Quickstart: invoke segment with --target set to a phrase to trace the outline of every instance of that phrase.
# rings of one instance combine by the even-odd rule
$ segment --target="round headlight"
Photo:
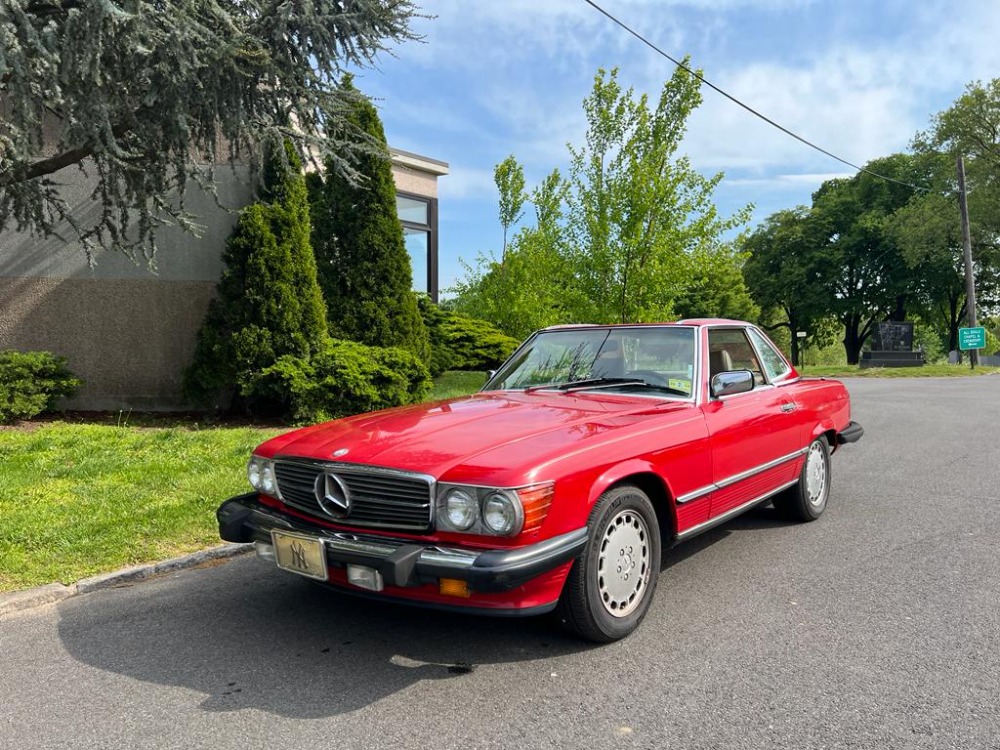
[[[446,496],[445,506],[447,521],[453,528],[463,531],[470,529],[474,524],[477,518],[477,504],[475,498],[465,490],[459,489],[452,489]]]
[[[275,476],[274,475],[273,468],[270,462],[265,462],[261,471],[261,489],[268,494],[273,494],[276,488]]]
[[[483,520],[486,526],[493,532],[500,535],[509,534],[514,528],[517,522],[517,510],[512,499],[503,494],[493,493],[487,497],[483,506]]]
[[[247,471],[248,481],[254,489],[261,490],[261,467],[257,458],[251,458],[247,466]]]

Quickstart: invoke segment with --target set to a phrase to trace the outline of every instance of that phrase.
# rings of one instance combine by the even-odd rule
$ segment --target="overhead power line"
[[[650,48],[715,91],[768,124],[809,147],[841,163],[880,179],[921,191],[928,192],[929,188],[919,186],[878,173],[844,159],[801,136],[768,117],[711,82],[699,73],[673,57],[665,51],[591,0],[583,1]]]

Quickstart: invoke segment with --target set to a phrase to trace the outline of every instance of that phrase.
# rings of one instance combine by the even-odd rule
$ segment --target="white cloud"
[[[492,169],[458,166],[452,165],[448,175],[439,180],[439,192],[442,200],[496,198],[497,193]]]
[[[902,38],[873,44],[870,40],[849,38],[808,58],[794,58],[779,49],[761,50],[758,61],[725,59],[704,71],[710,80],[796,133],[856,164],[906,148],[915,131],[925,126],[933,113],[926,109],[928,93],[948,91],[941,106],[947,106],[971,76],[1000,68],[1000,48],[992,34],[1000,24],[1000,3],[974,1],[976,24],[967,24],[968,13],[943,2],[908,5],[901,11],[912,15],[912,25]],[[579,0],[512,0],[503,3],[438,0],[426,4],[426,12],[438,15],[426,28],[428,42],[419,52],[425,63],[438,65],[449,58],[464,69],[463,106],[473,105],[490,114],[493,135],[478,133],[486,154],[494,162],[512,150],[530,167],[564,162],[566,141],[579,142],[584,128],[580,102],[590,89],[590,78],[598,65],[621,64],[623,82],[638,82],[653,96],[674,67]],[[697,166],[704,169],[771,169],[784,166],[823,170],[838,163],[779,132],[706,87],[703,106],[692,116],[686,148]],[[701,0],[604,2],[600,4],[674,53],[696,46],[704,36],[722,37],[740,32],[727,26],[727,10],[755,8],[762,12],[796,9],[809,3],[792,0]],[[444,130],[469,131],[470,123],[445,103],[436,113]],[[706,11],[682,29],[675,10],[687,8]],[[432,117],[430,106],[421,114]]]
[[[836,50],[803,68],[773,63],[756,64],[720,74],[714,82],[735,97],[800,136],[856,164],[904,149],[918,126],[912,91],[901,85],[891,60],[877,54],[863,54],[853,50]],[[700,168],[748,168],[765,169],[783,165],[833,166],[838,163],[771,126],[712,90],[703,90],[704,104],[693,114],[685,147]]]
[[[746,187],[763,188],[777,190],[800,190],[803,186],[810,187],[817,187],[828,180],[853,177],[854,172],[842,172],[840,173],[817,173],[781,174],[764,178],[727,178],[725,184],[730,187]]]

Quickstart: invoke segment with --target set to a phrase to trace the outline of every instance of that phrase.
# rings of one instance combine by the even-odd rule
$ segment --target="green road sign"
[[[986,333],[984,327],[976,327],[972,328],[959,328],[958,332],[959,346],[960,350],[964,351],[969,350],[976,350],[985,348],[986,344]]]

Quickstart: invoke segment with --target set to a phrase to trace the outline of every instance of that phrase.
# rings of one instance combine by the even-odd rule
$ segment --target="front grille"
[[[315,495],[316,478],[325,471],[333,472],[347,488],[351,498],[351,507],[346,517],[335,519],[347,525],[424,532],[431,529],[431,486],[429,480],[421,477],[372,468],[361,469],[343,466],[332,466],[301,460],[277,460],[274,465],[279,493],[286,504],[321,518],[330,519],[320,506]]]

